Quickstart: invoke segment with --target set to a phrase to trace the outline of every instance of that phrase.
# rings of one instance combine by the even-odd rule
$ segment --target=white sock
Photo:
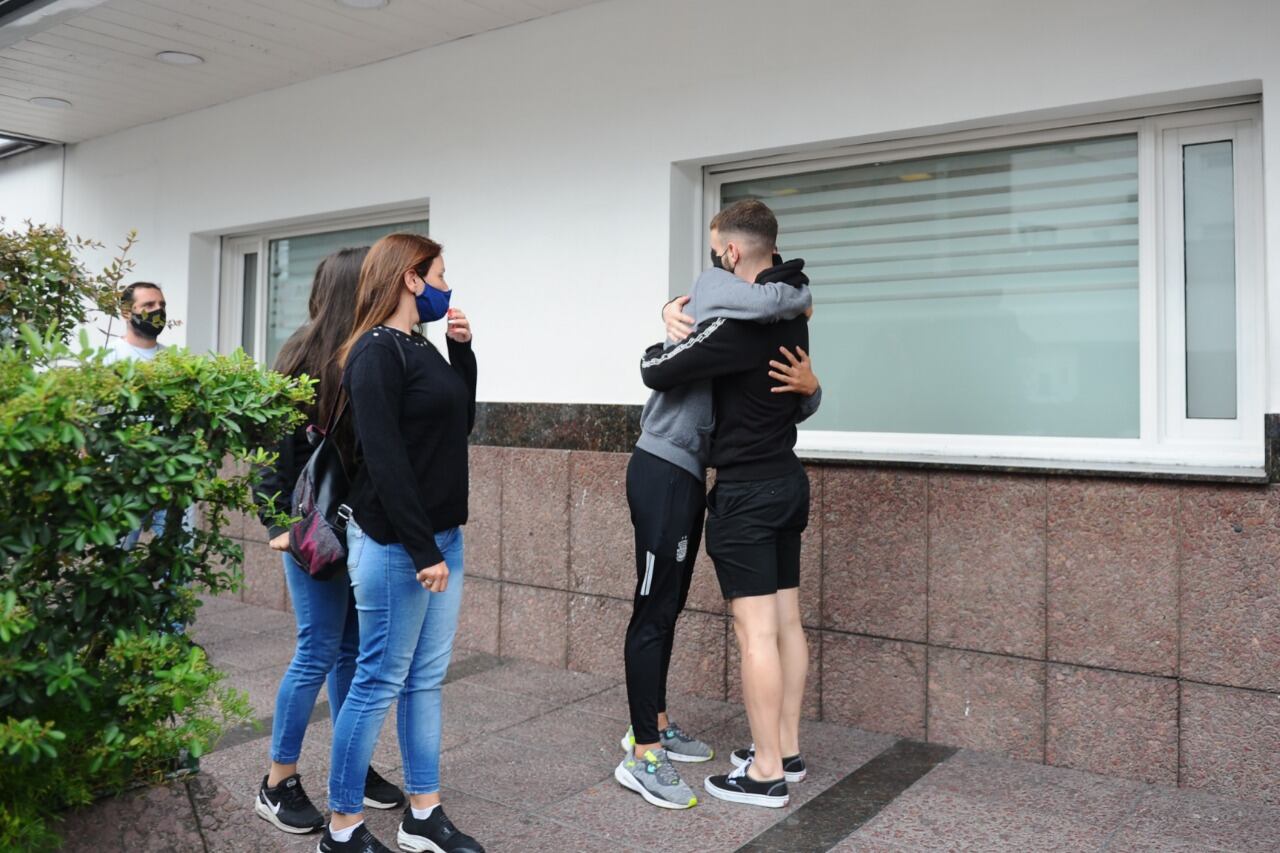
[[[424,820],[428,818],[435,809],[439,807],[439,804],[437,804],[425,809],[420,809],[411,807],[413,817],[418,820]]]
[[[335,829],[331,823],[329,829],[331,837],[335,842],[344,843],[350,841],[355,830],[365,822],[363,820],[342,830]]]

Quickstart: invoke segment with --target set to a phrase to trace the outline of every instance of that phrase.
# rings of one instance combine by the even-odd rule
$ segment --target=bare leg
[[[748,772],[751,778],[761,781],[776,779],[783,775],[780,736],[783,690],[782,668],[779,653],[776,595],[736,598],[731,601],[735,632],[741,653],[743,694],[755,749],[755,758]]]
[[[297,772],[297,763],[286,764],[282,764],[272,761],[270,766],[267,783],[268,787],[274,787],[284,780]]]
[[[778,646],[782,672],[782,698],[780,728],[780,747],[782,756],[799,755],[799,726],[809,659],[807,642],[802,625],[798,589],[792,588],[777,592]]]

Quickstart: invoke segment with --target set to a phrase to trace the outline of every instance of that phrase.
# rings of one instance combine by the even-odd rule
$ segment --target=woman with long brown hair
[[[397,725],[408,804],[396,838],[401,850],[483,853],[483,846],[454,827],[440,806],[439,758],[441,725],[441,687],[451,654],[463,589],[463,528],[468,516],[467,438],[474,422],[477,375],[469,322],[462,311],[451,307],[441,245],[417,234],[392,234],[377,241],[362,264],[353,329],[339,356],[353,421],[357,467],[347,502],[353,513],[347,529],[349,574],[359,617],[360,650],[355,677],[335,723],[329,792],[332,817],[318,848],[323,853],[377,853],[387,850],[363,824],[363,778],[391,701],[397,700]],[[416,330],[417,325],[447,318],[448,360]]]
[[[302,834],[318,831],[325,821],[303,790],[297,766],[305,733],[321,684],[327,683],[330,712],[335,720],[354,675],[358,648],[357,618],[346,571],[327,581],[314,580],[288,553],[288,530],[278,524],[279,515],[289,515],[289,495],[312,450],[306,436],[306,424],[324,424],[337,400],[342,376],[337,360],[340,349],[350,335],[354,319],[351,307],[368,247],[343,249],[326,256],[317,267],[309,299],[309,320],[285,342],[272,368],[289,376],[310,376],[316,380],[316,402],[306,410],[307,420],[280,444],[276,462],[264,471],[259,487],[262,522],[268,527],[271,548],[281,553],[286,582],[297,626],[294,656],[279,685],[272,724],[271,763],[255,800],[255,813],[284,832]],[[404,794],[369,767],[366,772],[364,803],[387,810],[404,804]]]

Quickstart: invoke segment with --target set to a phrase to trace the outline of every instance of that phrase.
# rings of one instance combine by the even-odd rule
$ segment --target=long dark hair
[[[341,370],[338,360],[339,351],[350,336],[355,317],[354,303],[362,265],[369,251],[368,247],[341,249],[325,257],[317,267],[309,300],[309,322],[293,333],[280,350],[272,369],[290,376],[308,375],[318,380],[315,406],[308,412],[311,422],[319,424],[330,416],[340,388]]]

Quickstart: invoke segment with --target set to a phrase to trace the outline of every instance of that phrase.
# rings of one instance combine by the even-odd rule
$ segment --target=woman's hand
[[[809,357],[803,348],[796,346],[798,357],[785,347],[779,347],[780,351],[789,363],[785,364],[775,360],[769,362],[771,369],[768,376],[784,384],[769,389],[774,393],[797,393],[810,397],[818,390],[819,384],[818,379],[812,371],[811,363]]]
[[[447,312],[447,327],[446,336],[455,342],[466,343],[472,340],[472,334],[469,320],[461,309],[455,308],[449,308]]]
[[[271,549],[280,552],[288,551],[289,547],[289,534],[287,531],[271,539],[268,544]]]
[[[443,593],[447,589],[449,572],[447,565],[443,561],[435,565],[425,568],[417,573],[417,579],[427,591],[435,593]]]
[[[692,332],[694,325],[694,318],[684,313],[682,309],[690,300],[690,296],[681,296],[667,303],[662,310],[662,314],[668,338],[673,341],[678,342],[685,340]]]

